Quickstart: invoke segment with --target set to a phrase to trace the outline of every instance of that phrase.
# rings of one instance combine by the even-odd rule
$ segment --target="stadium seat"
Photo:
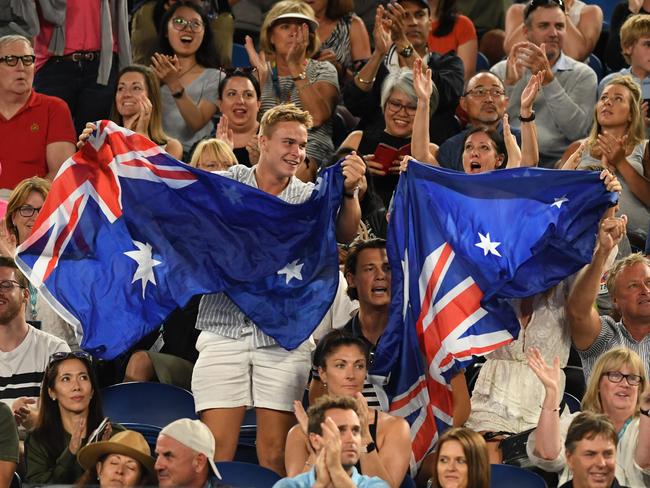
[[[271,488],[277,481],[281,479],[278,474],[268,469],[255,464],[234,461],[232,462],[218,462],[216,465],[222,477],[222,483],[237,488],[247,488],[251,487],[260,488]]]
[[[477,54],[476,71],[477,73],[483,71],[489,71],[490,67],[490,63],[488,59],[483,53],[479,51]]]
[[[194,407],[194,397],[189,391],[172,385],[150,382],[129,382],[110,386],[102,389],[101,394],[104,412],[112,421],[125,425],[139,425],[143,428],[162,428],[173,421],[182,418],[198,419]]]
[[[568,365],[563,369],[566,377],[565,390],[579,400],[582,399],[586,386],[583,367]]]
[[[570,413],[581,412],[581,406],[580,401],[576,397],[569,393],[565,391],[563,398],[564,402],[568,408]]]
[[[490,487],[493,488],[547,488],[547,485],[543,478],[533,472],[515,466],[500,464],[491,464],[491,476]]]
[[[10,488],[21,488],[22,486],[22,482],[20,477],[18,473],[14,472],[10,486]]]
[[[604,70],[603,65],[601,61],[597,56],[592,53],[588,58],[588,65],[593,69],[597,76],[598,81],[600,82],[604,75]]]
[[[240,44],[233,43],[232,54],[232,58],[231,63],[234,68],[241,67],[247,67],[251,66],[251,64],[248,55],[244,46]]]

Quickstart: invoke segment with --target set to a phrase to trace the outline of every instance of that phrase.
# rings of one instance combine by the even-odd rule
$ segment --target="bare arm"
[[[374,81],[380,66],[388,50],[392,43],[389,24],[384,18],[384,7],[379,5],[376,12],[374,30],[373,29],[374,50],[370,56],[368,61],[365,65],[354,77],[354,83],[356,87],[365,92],[370,92],[373,87]]]
[[[349,243],[356,237],[358,230],[361,217],[361,211],[358,196],[358,190],[365,176],[365,163],[356,153],[352,153],[345,158],[342,164],[344,178],[344,197],[338,214],[336,231],[337,241],[343,243]]]
[[[586,351],[594,342],[600,333],[601,325],[598,313],[593,306],[599,292],[601,276],[603,276],[609,255],[625,234],[625,229],[627,220],[625,216],[618,218],[613,217],[615,209],[611,208],[608,212],[608,216],[601,221],[595,251],[591,263],[584,267],[578,274],[569,294],[566,307],[566,313],[570,328],[573,342],[577,349]]]
[[[525,5],[521,4],[514,4],[508,8],[505,19],[505,30],[504,51],[508,56],[513,46],[519,42],[522,42],[527,40],[523,33],[524,19],[524,13]]]
[[[413,84],[417,99],[417,108],[414,118],[411,142],[411,155],[419,161],[438,166],[438,163],[430,149],[430,135],[429,131],[430,117],[430,98],[434,88],[430,68],[423,72],[422,60],[419,59],[414,62],[413,69]]]
[[[464,68],[464,79],[468,80],[476,73],[476,67],[478,48],[478,42],[475,38],[457,47],[457,54],[463,62]]]
[[[650,418],[646,415],[640,415],[638,438],[634,456],[634,459],[638,466],[645,470],[650,469]],[[646,387],[646,391],[642,392],[640,405],[641,409],[646,410],[650,409],[650,387]]]
[[[339,95],[338,87],[326,81],[319,81],[311,83],[308,79],[295,81],[296,89],[299,95],[302,107],[312,115],[314,127],[318,127],[326,123],[331,117],[334,111]]]
[[[534,120],[529,122],[521,122],[522,149],[521,154],[521,162],[520,166],[537,166],[539,159],[539,152],[536,125]],[[530,78],[527,85],[522,92],[520,106],[520,117],[525,118],[531,117],[533,113],[534,103],[541,89],[543,78],[543,73],[539,72]]]
[[[168,138],[168,141],[165,147],[165,151],[170,155],[176,159],[181,160],[183,156],[183,149],[181,143],[176,139],[172,138]]]
[[[62,141],[60,142],[55,142],[51,143],[46,146],[46,160],[48,171],[46,178],[50,181],[54,179],[59,169],[63,162],[75,153],[76,149],[74,144],[66,141]]]
[[[291,428],[288,434],[285,447],[285,467],[288,477],[293,477],[310,470],[316,459],[310,459],[310,453],[308,447],[308,440],[302,430],[301,425],[296,425]]]
[[[364,23],[357,15],[353,15],[351,20],[350,29],[350,41],[351,57],[352,61],[363,60],[367,60],[371,54],[371,50],[369,36],[368,32]]]
[[[569,56],[577,60],[585,60],[593,50],[599,38],[602,29],[603,13],[600,7],[596,5],[586,5],[581,12],[580,19],[576,26],[567,14],[566,19],[566,28],[563,51]]]
[[[471,402],[467,384],[463,370],[454,376],[451,380],[451,386],[453,410],[453,427],[461,427],[466,422],[470,415],[471,411]]]

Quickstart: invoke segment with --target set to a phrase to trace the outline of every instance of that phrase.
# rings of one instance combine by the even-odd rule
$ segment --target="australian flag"
[[[607,192],[597,172],[563,171],[523,168],[472,175],[436,168],[411,161],[407,172],[402,174],[395,194],[388,235],[388,254],[392,272],[392,299],[390,320],[376,351],[371,382],[384,385],[384,407],[408,420],[411,426],[413,465],[418,464],[434,445],[437,435],[453,423],[449,382],[452,376],[471,363],[472,355],[483,355],[517,338],[519,323],[507,299],[530,296],[547,290],[591,261],[599,220],[607,208],[615,203],[618,195]]]
[[[205,172],[174,160],[148,139],[104,120],[87,144],[61,167],[30,236],[18,249],[17,263],[54,309],[83,335],[82,348],[99,357],[110,359],[121,353],[158,326],[174,308],[185,305],[193,295],[224,291],[255,324],[289,350],[307,339],[332,303],[338,283],[338,259],[335,236],[335,222],[344,183],[340,165],[323,172],[307,202],[295,205],[224,176]]]

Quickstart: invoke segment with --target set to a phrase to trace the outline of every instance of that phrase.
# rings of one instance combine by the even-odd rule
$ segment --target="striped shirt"
[[[592,369],[598,359],[602,354],[615,347],[622,346],[629,348],[637,353],[646,367],[646,373],[650,373],[650,334],[648,334],[640,341],[636,341],[625,327],[622,322],[617,322],[609,316],[601,316],[601,329],[598,337],[594,343],[586,350],[578,352],[582,361],[583,368],[586,382],[588,381]]]
[[[252,333],[254,337],[254,344],[256,348],[271,346],[277,344],[275,340],[266,334],[253,323],[225,293],[217,293],[203,296],[200,301],[196,328],[200,330],[207,331],[233,339],[239,339],[245,334]],[[293,176],[286,187],[277,197],[286,202],[293,204],[303,203],[310,197],[314,188],[314,183],[305,183]],[[241,165],[237,165],[217,173],[256,188],[255,167],[251,168]]]

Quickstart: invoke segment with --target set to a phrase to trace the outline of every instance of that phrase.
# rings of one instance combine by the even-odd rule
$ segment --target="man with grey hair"
[[[0,176],[0,189],[13,189],[21,180],[34,176],[38,176],[53,179],[62,163],[75,152],[76,136],[70,112],[65,102],[55,97],[40,94],[33,90],[34,68],[35,57],[33,49],[28,39],[19,35],[11,35],[0,38],[0,131],[3,135],[0,139],[0,163],[2,164]]]
[[[491,71],[504,80],[506,94],[511,100],[507,111],[511,126],[519,129],[521,123],[536,120],[540,155],[540,166],[553,167],[571,142],[586,136],[591,125],[593,108],[596,100],[597,76],[590,67],[567,56],[562,50],[566,27],[566,17],[563,3],[550,0],[538,0],[528,4],[524,12],[524,23],[523,32],[527,40],[514,45],[507,59],[496,64]],[[520,97],[531,75],[541,71],[545,73],[540,95],[536,102],[536,110],[531,116],[525,117],[520,114]]]
[[[611,215],[601,221],[600,227],[592,262],[580,271],[571,290],[567,301],[566,310],[573,342],[581,358],[586,379],[588,379],[593,366],[600,355],[613,347],[624,346],[635,351],[641,358],[647,369],[650,362],[650,259],[640,254],[633,254],[616,262],[609,272],[607,279],[607,288],[613,304],[622,319],[618,321],[608,315],[600,316],[593,306],[600,289],[601,280],[607,269],[608,258],[625,234],[627,217],[615,218],[612,210]]]

